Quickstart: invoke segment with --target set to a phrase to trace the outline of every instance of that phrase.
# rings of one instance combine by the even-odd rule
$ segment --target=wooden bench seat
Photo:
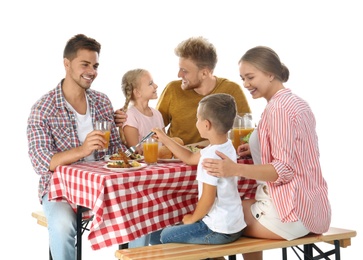
[[[328,232],[321,235],[311,234],[301,238],[290,241],[282,240],[260,239],[243,237],[233,243],[220,245],[207,245],[187,244],[171,243],[137,248],[117,250],[115,253],[116,258],[122,260],[139,260],[156,259],[160,260],[164,259],[173,260],[185,260],[202,259],[236,255],[238,254],[282,248],[283,252],[282,259],[287,260],[286,248],[291,247],[295,247],[304,253],[306,259],[323,259],[330,255],[335,255],[336,260],[340,260],[340,247],[346,247],[351,245],[351,238],[356,236],[356,231],[331,227]],[[319,242],[325,242],[335,245],[331,251],[324,252],[314,244]],[[313,249],[322,257],[318,258],[312,258],[314,255]],[[303,245],[303,250],[298,246]]]
[[[41,225],[42,226],[47,227],[47,220],[45,215],[43,211],[33,211],[31,215],[37,220],[37,224]]]
[[[39,226],[47,227],[47,219],[43,211],[33,211],[31,215],[37,220],[37,224],[41,225]],[[92,219],[92,216],[91,218],[82,220],[81,236],[82,234],[83,236],[84,231],[87,230],[89,231],[89,228],[87,227],[89,223]],[[49,260],[52,260],[52,256],[49,248]]]

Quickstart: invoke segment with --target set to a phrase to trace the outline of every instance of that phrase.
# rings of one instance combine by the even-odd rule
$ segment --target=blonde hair
[[[140,68],[136,69],[130,70],[125,73],[122,78],[121,87],[123,93],[125,97],[125,102],[123,107],[122,109],[126,114],[130,101],[134,101],[133,91],[136,89],[139,84],[141,76],[148,71],[144,70],[146,69],[141,69]],[[122,127],[118,129],[120,130],[119,131],[122,142],[126,145],[126,139],[124,135]]]
[[[198,37],[192,37],[185,40],[178,44],[174,51],[177,56],[183,58],[190,59],[195,62],[195,63],[199,69],[208,68],[213,71],[217,63],[218,58],[217,57],[216,47],[205,38],[201,36]]]

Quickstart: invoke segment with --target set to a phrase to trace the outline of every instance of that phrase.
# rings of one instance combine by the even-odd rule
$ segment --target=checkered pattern
[[[90,209],[82,218],[87,218],[90,214],[94,214],[88,237],[93,249],[96,250],[113,245],[123,244],[141,236],[163,228],[181,221],[184,215],[193,211],[196,205],[198,194],[196,176],[197,165],[192,166],[181,163],[165,163],[147,167],[136,171],[124,172],[116,172],[103,168],[105,162],[85,162],[71,165],[57,167],[53,174],[49,195],[49,200],[68,201],[76,211],[77,204]],[[253,198],[255,190],[255,181],[247,180],[240,180],[240,192],[246,194],[241,198]],[[243,160],[239,163],[252,163],[252,160]]]

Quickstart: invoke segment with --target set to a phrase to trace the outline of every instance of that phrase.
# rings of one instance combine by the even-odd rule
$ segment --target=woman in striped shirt
[[[289,70],[280,60],[278,55],[270,48],[262,46],[258,46],[247,51],[239,61],[239,67],[240,75],[245,87],[255,99],[263,97],[268,101],[257,128],[252,134],[248,144],[241,145],[237,151],[240,156],[251,154],[255,165],[236,164],[221,152],[215,152],[224,160],[205,159],[203,163],[204,168],[212,175],[219,177],[239,176],[257,180],[259,184],[256,193],[256,199],[243,201],[244,214],[247,225],[244,231],[245,236],[262,238],[291,240],[304,236],[309,233],[322,233],[328,230],[331,220],[331,209],[329,201],[327,184],[322,174],[319,157],[318,139],[315,128],[316,124],[314,115],[306,101],[295,95],[282,84],[289,79]],[[244,254],[244,259],[262,259],[262,252]]]

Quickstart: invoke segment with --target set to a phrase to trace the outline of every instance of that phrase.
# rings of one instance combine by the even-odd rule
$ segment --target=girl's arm
[[[128,148],[129,147],[136,145],[139,141],[139,132],[137,128],[127,125],[123,128],[124,135],[127,143]],[[137,149],[137,153],[142,154],[142,150],[140,145]]]

